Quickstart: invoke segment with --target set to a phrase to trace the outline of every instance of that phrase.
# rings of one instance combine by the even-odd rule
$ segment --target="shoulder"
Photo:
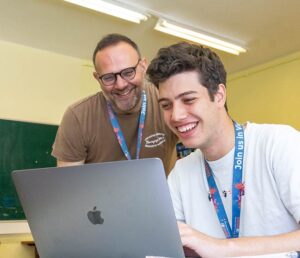
[[[62,122],[71,121],[78,121],[76,122],[89,120],[96,116],[99,116],[99,114],[103,108],[104,98],[103,93],[99,92],[95,94],[87,97],[76,102],[68,107],[64,113]]]
[[[296,129],[289,125],[281,124],[260,124],[249,122],[247,122],[246,127],[247,129],[250,128],[250,130],[254,131],[263,132],[268,132],[289,131],[297,131]]]
[[[98,104],[100,104],[102,97],[103,94],[100,92],[97,93],[92,95],[91,95],[80,100],[74,103],[68,107],[68,109],[73,111],[74,112],[81,110],[87,109]]]
[[[294,128],[288,125],[276,124],[257,124],[248,122],[245,132],[245,136],[246,146],[260,147],[264,149],[270,149],[270,150],[278,148],[288,148],[294,146],[294,147],[300,145],[300,133]]]
[[[293,136],[300,136],[299,131],[298,131],[294,128],[288,125],[280,124],[258,124],[247,122],[246,130],[246,134],[257,137],[279,138],[283,138],[290,135]]]
[[[199,173],[200,168],[201,169],[203,161],[203,156],[202,152],[198,149],[193,152],[187,156],[181,159],[177,160],[175,165],[169,176],[169,178],[174,178],[172,179],[177,180],[181,181],[184,178],[190,178]]]
[[[196,189],[199,188],[199,184],[201,186],[203,182],[203,173],[205,173],[203,170],[204,166],[203,161],[203,156],[200,150],[196,150],[188,156],[177,161],[173,169],[168,177],[168,183],[171,191],[176,191],[183,192],[188,194],[189,191],[195,187]]]
[[[92,95],[78,101],[68,107],[64,115],[65,116],[73,116],[77,117],[78,120],[89,118],[102,113],[100,112],[104,109],[106,104],[105,99],[102,93],[98,91],[98,93]]]

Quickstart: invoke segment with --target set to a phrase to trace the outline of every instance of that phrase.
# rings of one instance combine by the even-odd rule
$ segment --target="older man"
[[[173,166],[172,161],[175,161],[175,146],[177,138],[164,123],[161,110],[157,105],[158,92],[156,88],[144,79],[147,66],[146,59],[141,56],[138,46],[132,40],[125,36],[117,34],[110,34],[103,38],[97,45],[93,55],[93,60],[95,69],[94,77],[99,83],[102,90],[96,94],[86,98],[70,106],[65,113],[56,137],[52,153],[57,159],[58,166],[76,165],[86,163],[155,157],[161,158],[167,172]]]

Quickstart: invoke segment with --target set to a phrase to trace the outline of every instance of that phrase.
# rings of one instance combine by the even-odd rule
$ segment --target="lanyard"
[[[111,123],[116,136],[120,146],[124,154],[128,160],[131,160],[131,156],[129,152],[128,148],[126,144],[125,138],[123,134],[115,114],[113,111],[111,104],[107,101],[107,107],[110,120]],[[142,140],[142,136],[145,122],[147,103],[147,97],[145,92],[143,89],[142,94],[142,99],[141,110],[139,119],[139,123],[137,139],[136,155],[136,159],[139,159],[139,156],[141,148]]]
[[[244,145],[244,131],[242,126],[234,122],[235,136],[235,146],[233,168],[232,193],[232,229],[230,226],[226,212],[222,201],[220,195],[218,188],[214,179],[213,173],[207,161],[205,159],[205,168],[207,180],[209,188],[209,200],[212,200],[221,226],[226,238],[236,238],[239,236],[240,220],[241,202],[241,198],[244,193],[244,184],[242,183],[243,169]]]

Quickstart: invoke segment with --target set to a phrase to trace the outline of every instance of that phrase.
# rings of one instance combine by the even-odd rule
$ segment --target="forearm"
[[[245,237],[233,239],[228,239],[224,240],[225,244],[226,256],[232,257],[236,256],[257,255],[286,252],[292,251],[296,251],[300,250],[300,230],[292,232],[278,235],[274,236],[262,237]]]
[[[57,167],[61,167],[72,166],[80,165],[84,164],[84,160],[76,162],[69,162],[58,160],[57,161]]]
[[[218,257],[216,258],[223,257],[247,256],[286,252],[293,251],[300,251],[300,230],[284,234],[271,236],[255,237],[243,237],[231,239],[217,239],[201,233],[182,223],[178,223],[182,242],[184,246],[196,251],[201,257],[207,258]]]

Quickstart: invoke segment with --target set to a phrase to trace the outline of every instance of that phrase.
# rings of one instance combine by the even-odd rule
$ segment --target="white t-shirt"
[[[245,131],[245,144],[243,178],[245,185],[245,194],[242,198],[240,236],[263,236],[284,233],[299,229],[300,213],[300,133],[289,126],[247,123]],[[214,237],[225,238],[212,202],[208,198],[208,186],[205,174],[203,155],[199,149],[177,162],[168,179],[172,200],[177,220],[183,221],[201,232]],[[221,194],[230,225],[231,223],[231,187],[234,149],[220,159],[209,163],[215,175],[219,191],[225,190],[228,194],[226,198]]]

